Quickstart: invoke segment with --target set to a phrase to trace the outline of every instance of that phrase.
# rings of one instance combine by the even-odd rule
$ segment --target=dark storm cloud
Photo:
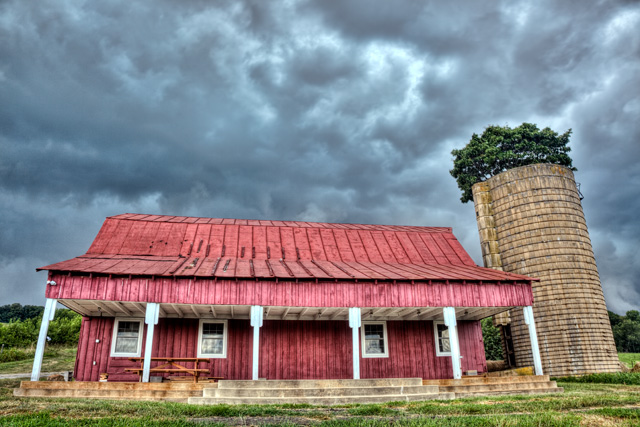
[[[473,207],[459,204],[459,192],[449,174],[452,148],[459,148],[488,124],[517,125],[527,120],[562,131],[573,127],[572,151],[585,199],[585,208],[609,306],[620,312],[640,305],[636,243],[640,237],[635,214],[640,208],[639,96],[640,10],[636,4],[608,2],[595,4],[504,2],[483,3],[324,1],[263,2],[257,1],[136,3],[116,1],[92,2],[4,2],[0,7],[0,215],[0,302],[41,303],[44,277],[32,273],[33,268],[85,252],[105,216],[128,211],[182,215],[413,224],[453,226],[458,237],[479,263],[480,257]]]

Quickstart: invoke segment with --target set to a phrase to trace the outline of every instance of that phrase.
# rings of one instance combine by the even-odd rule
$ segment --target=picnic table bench
[[[194,383],[197,383],[200,374],[209,372],[209,369],[198,368],[198,363],[208,363],[211,361],[206,358],[191,358],[169,357],[151,357],[151,362],[161,362],[160,366],[150,367],[150,373],[186,373],[194,376]],[[140,362],[140,368],[125,368],[125,372],[136,372],[142,380],[143,365],[144,363],[144,357],[132,357],[128,360],[135,362]],[[190,362],[194,363],[194,367],[189,369],[182,364],[186,362]]]

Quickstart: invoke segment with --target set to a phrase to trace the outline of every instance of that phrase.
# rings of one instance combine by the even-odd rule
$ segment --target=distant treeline
[[[608,313],[617,349],[618,352],[631,353],[640,353],[640,312],[635,310],[625,312],[627,313],[623,316],[610,311]]]
[[[3,348],[20,347],[28,347],[34,345],[37,341],[44,307],[34,306],[22,306],[18,303],[0,307],[0,318],[2,322],[0,326],[0,344]],[[82,316],[68,309],[57,309],[54,319],[49,325],[48,334],[48,342],[54,344],[77,345],[78,341]]]
[[[17,303],[1,306],[0,307],[0,323],[7,323],[13,320],[14,321],[18,320],[23,321],[27,319],[43,317],[42,316],[45,307],[39,306],[27,305],[23,306]]]

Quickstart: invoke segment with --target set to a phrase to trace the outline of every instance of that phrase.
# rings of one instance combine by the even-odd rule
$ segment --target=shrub
[[[494,326],[493,323],[492,318],[486,318],[481,321],[486,360],[503,360],[502,342],[499,329]]]
[[[599,373],[586,375],[578,377],[570,377],[556,378],[557,381],[580,383],[592,383],[611,384],[634,385],[640,385],[640,373],[625,373],[620,372],[616,373]]]
[[[56,310],[56,316],[49,326],[48,335],[52,344],[64,344],[73,345],[78,343],[82,316],[70,310]]]
[[[29,359],[34,357],[34,350],[23,349],[11,348],[5,348],[0,355],[0,363],[4,363]]]
[[[0,324],[0,345],[3,344],[7,347],[28,347],[37,343],[41,322],[41,318],[32,318],[22,321],[18,320],[5,324]],[[68,309],[58,309],[53,321],[49,323],[48,336],[51,344],[59,344],[76,345],[78,342],[82,316]]]
[[[7,324],[0,325],[0,344],[4,344],[7,347],[27,347],[37,342],[40,325],[40,320],[32,319],[27,319],[23,321],[13,321]]]

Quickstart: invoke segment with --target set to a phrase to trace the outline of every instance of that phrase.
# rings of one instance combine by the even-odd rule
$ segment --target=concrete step
[[[439,385],[441,386],[467,384],[482,384],[519,383],[542,382],[548,382],[550,379],[548,375],[542,375],[540,376],[516,376],[494,377],[484,377],[480,376],[476,377],[464,377],[458,380],[452,379],[430,380],[423,380],[423,385]]]
[[[355,396],[388,395],[429,394],[435,394],[439,392],[438,386],[387,386],[385,387],[346,387],[324,388],[238,388],[234,389],[228,388],[205,388],[203,391],[203,397],[221,398],[250,397],[328,397]]]
[[[361,403],[381,403],[395,401],[445,400],[454,398],[454,393],[430,393],[426,394],[378,395],[357,396],[313,397],[225,397],[221,398],[205,397],[192,397],[188,399],[188,403],[204,405],[225,404],[296,404],[329,405]]]
[[[29,389],[27,388],[18,388],[14,390],[14,396],[21,397],[49,397],[72,398],[85,398],[90,396],[94,398],[129,399],[135,400],[144,399],[167,399],[172,398],[185,400],[189,397],[196,396],[202,396],[202,391],[196,390],[139,390],[135,391],[124,389],[114,389],[110,390],[104,389],[58,389],[36,388]]]
[[[19,397],[45,397],[68,398],[87,398],[121,400],[149,400],[186,402],[189,397],[202,396],[202,390],[205,384],[142,383],[102,382],[56,382],[42,381],[36,382],[24,381],[19,388],[14,389],[13,394]]]
[[[221,380],[218,384],[218,389],[227,388],[267,388],[274,389],[291,388],[298,389],[302,388],[323,389],[345,387],[388,387],[417,386],[423,385],[421,378],[388,378],[386,379],[365,379],[355,380],[351,379],[329,380],[260,380],[256,381],[248,380]]]
[[[156,383],[124,382],[82,382],[78,381],[68,382],[39,381],[35,382],[27,381],[22,381],[19,388],[28,389],[36,389],[40,388],[55,389],[69,389],[69,388],[90,390],[93,389],[112,389],[135,390],[201,390],[205,387],[211,387],[216,384],[206,383]]]

